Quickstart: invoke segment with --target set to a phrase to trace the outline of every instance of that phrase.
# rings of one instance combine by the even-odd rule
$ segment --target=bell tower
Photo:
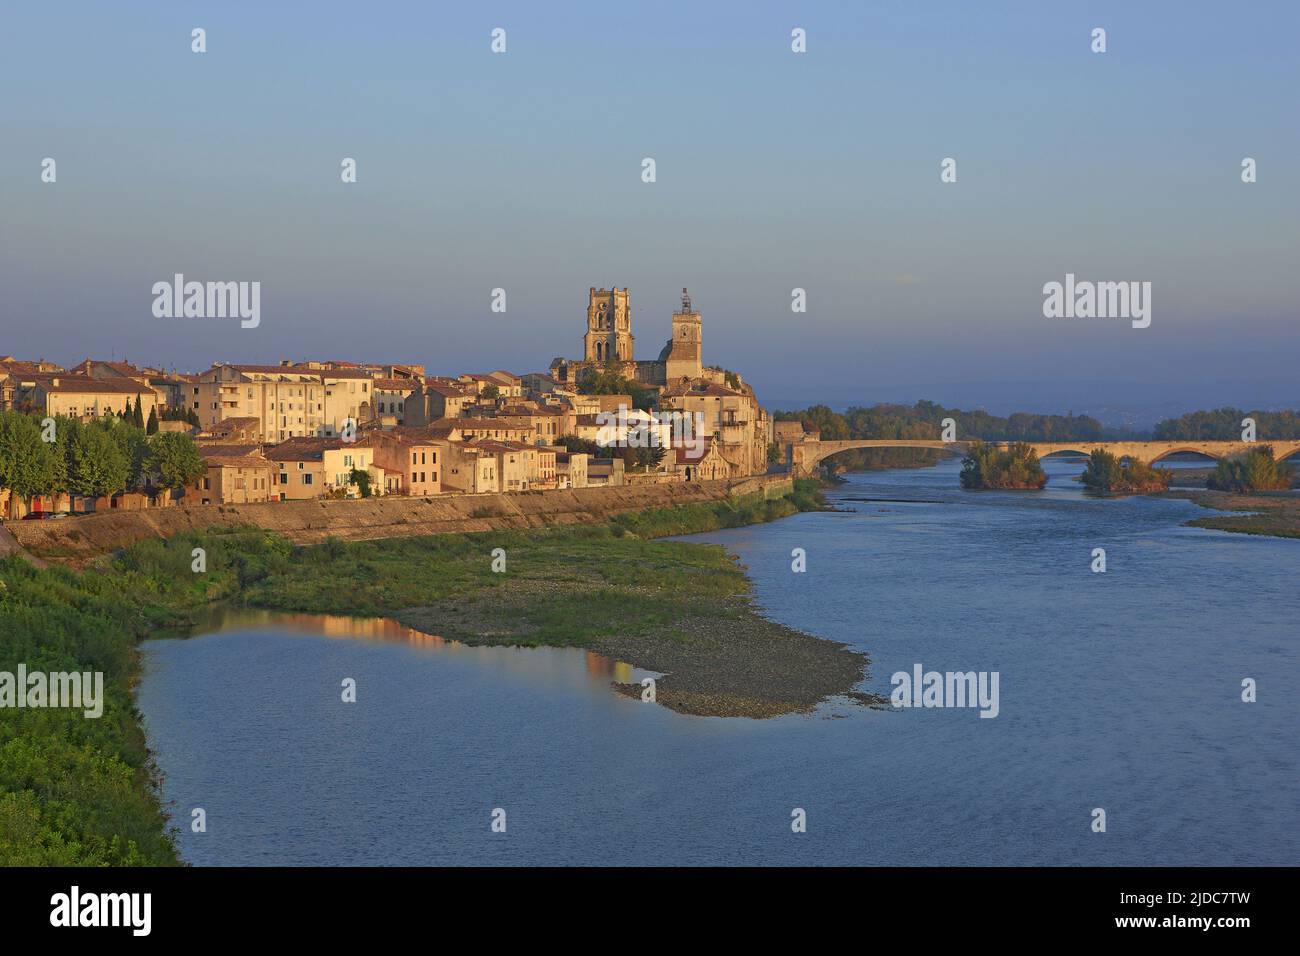
[[[700,314],[694,310],[687,289],[683,287],[681,309],[672,315],[672,336],[665,351],[665,374],[669,384],[682,377],[697,378],[702,375],[702,319]]]
[[[597,289],[593,287],[589,291],[589,301],[586,332],[584,336],[584,361],[601,364],[608,362],[632,362],[634,354],[634,338],[631,333],[628,289]]]

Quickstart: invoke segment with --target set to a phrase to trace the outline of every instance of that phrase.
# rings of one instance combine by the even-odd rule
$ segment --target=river
[[[472,648],[418,634],[392,622],[266,615],[228,616],[203,636],[147,641],[139,699],[184,858],[197,865],[537,864],[1208,865],[1300,863],[1300,771],[1296,730],[1300,725],[1300,542],[1180,527],[1202,509],[1178,499],[1087,499],[1069,478],[1080,466],[1048,459],[1049,486],[1043,493],[960,491],[955,461],[925,469],[856,474],[829,495],[843,513],[804,513],[775,523],[694,536],[724,545],[747,565],[760,609],[780,622],[865,650],[873,660],[864,688],[888,696],[896,670],[981,671],[999,674],[998,716],[988,720],[971,708],[864,709],[834,702],[814,714],[763,721],[688,717],[611,693],[608,683],[641,676],[624,664],[572,649]],[[355,679],[357,703],[340,702],[342,679]],[[1257,702],[1241,701],[1244,678],[1257,681]],[[1106,549],[1106,573],[1092,572],[1094,548]],[[207,832],[191,830],[192,810],[203,808]],[[806,551],[806,572],[790,570],[795,548]],[[794,808],[806,814],[806,833],[791,832]],[[490,827],[497,808],[505,811],[505,833]],[[1094,832],[1095,809],[1105,810],[1105,832]]]

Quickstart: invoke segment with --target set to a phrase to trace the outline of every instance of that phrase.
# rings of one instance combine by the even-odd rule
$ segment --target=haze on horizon
[[[423,363],[434,373],[543,370],[556,355],[578,356],[588,286],[630,287],[638,358],[657,356],[684,285],[704,316],[704,361],[741,371],[769,408],[927,399],[992,411],[1300,405],[1296,287],[1300,194],[1296,181],[1299,8],[1292,4],[1123,3],[732,4],[495,4],[490,11],[401,3],[280,8],[249,3],[188,7],[153,1],[122,10],[94,3],[9,9],[0,42],[0,252],[0,352],[70,364],[92,355],[198,371],[213,362],[322,358]],[[1139,331],[1122,320],[1043,318],[1041,286],[1069,272],[1083,279],[1153,283],[1153,324]],[[214,319],[160,320],[151,315],[151,285],[180,273],[191,279],[261,281],[261,327]],[[939,162],[955,157],[959,181],[940,184]],[[206,28],[208,53],[190,52],[192,27]],[[808,313],[791,314],[792,288],[807,289]],[[791,28],[807,30],[808,53],[790,52]],[[57,159],[58,183],[40,182],[42,158]],[[357,159],[358,182],[340,183],[342,158]],[[489,52],[492,28],[507,30],[507,53]],[[1258,183],[1241,183],[1242,158],[1258,161]],[[1090,31],[1107,29],[1107,53],[1090,52]],[[489,311],[495,287],[507,289],[508,312]],[[657,182],[641,182],[642,157],[656,159]]]

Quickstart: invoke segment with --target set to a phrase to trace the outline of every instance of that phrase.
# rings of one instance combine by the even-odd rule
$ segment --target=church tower
[[[608,362],[630,362],[634,360],[634,338],[631,333],[628,288],[605,290],[592,287],[589,291],[588,327],[584,337],[584,361],[601,364]]]
[[[672,315],[672,336],[663,352],[667,383],[672,383],[683,377],[698,378],[702,373],[702,317],[693,307],[687,289],[683,287],[681,310]]]

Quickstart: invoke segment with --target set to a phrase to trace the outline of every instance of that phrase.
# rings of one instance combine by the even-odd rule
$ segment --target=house
[[[508,404],[501,407],[494,416],[495,420],[530,429],[529,440],[536,444],[552,444],[562,437],[570,433],[575,416],[568,415],[563,409],[551,406],[539,406],[534,403],[526,404]]]
[[[199,504],[243,504],[273,500],[277,496],[276,483],[278,472],[276,465],[265,457],[258,446],[238,445],[204,445],[199,448],[206,469],[204,474],[198,478],[192,487]]]
[[[498,457],[492,450],[461,441],[448,441],[444,447],[444,457],[442,485],[445,490],[468,494],[491,493],[501,491],[498,472],[499,462]]]
[[[324,452],[327,446],[338,442],[337,439],[298,437],[265,447],[265,457],[276,465],[276,491],[279,500],[298,500],[322,497],[327,493],[324,466]]]
[[[342,368],[326,370],[283,363],[279,365],[245,365],[219,364],[196,376],[194,407],[204,428],[211,428],[224,419],[252,417],[259,421],[261,442],[274,443],[297,437],[341,437],[348,422],[355,427],[371,418],[374,398],[372,377],[366,372]]]
[[[150,414],[158,405],[156,393],[148,386],[129,378],[95,379],[84,376],[61,374],[22,380],[18,384],[15,399],[18,403],[29,404],[36,411],[52,417],[61,415],[84,420],[101,417],[110,414],[132,413],[138,401],[141,408],[143,420],[147,422]]]
[[[476,397],[457,384],[439,380],[426,382],[422,389],[413,390],[409,398],[405,401],[403,418],[404,424],[420,426],[444,418],[459,418],[464,412],[465,408],[474,402]]]
[[[373,417],[381,421],[392,419],[394,424],[404,424],[405,408],[417,393],[423,395],[420,383],[412,378],[375,378],[372,383],[373,392],[372,413]]]
[[[467,417],[454,419],[440,419],[432,422],[427,426],[430,431],[436,434],[440,433],[452,440],[468,440],[478,438],[486,438],[501,441],[527,442],[533,430],[532,425],[499,420],[495,418]]]
[[[199,433],[199,441],[210,440],[229,443],[260,443],[262,430],[259,418],[244,416],[224,419]]]
[[[624,463],[621,457],[614,457],[610,458],[590,458],[587,464],[588,486],[620,486],[624,484]]]
[[[377,432],[369,435],[367,441],[374,450],[374,463],[384,470],[384,494],[402,494],[414,496],[427,496],[436,495],[442,492],[440,474],[445,457],[447,442],[430,438],[423,438],[413,433],[397,434],[390,432]]]
[[[672,448],[674,470],[686,481],[710,481],[727,479],[731,473],[731,465],[721,453],[716,442],[712,438],[694,443],[690,446]]]
[[[584,453],[569,452],[557,449],[556,457],[557,488],[582,488],[588,486],[587,466],[590,456]]]

